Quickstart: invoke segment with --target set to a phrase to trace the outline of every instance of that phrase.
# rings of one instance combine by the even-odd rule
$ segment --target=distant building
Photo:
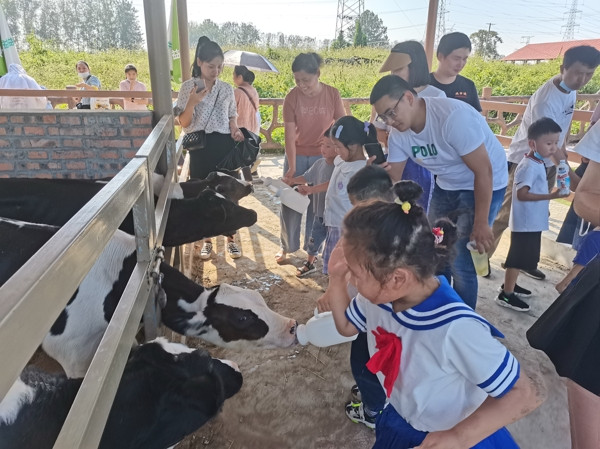
[[[529,44],[502,58],[503,62],[504,61],[520,64],[533,64],[556,59],[562,57],[565,51],[572,47],[583,45],[589,45],[595,47],[600,51],[600,39],[589,39],[585,40],[564,41],[545,43]]]

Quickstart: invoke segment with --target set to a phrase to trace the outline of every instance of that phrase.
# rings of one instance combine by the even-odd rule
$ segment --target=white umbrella
[[[224,65],[230,66],[243,65],[249,69],[258,71],[279,73],[278,71],[272,63],[262,55],[253,52],[234,50],[229,50],[224,53]]]
[[[0,76],[7,73],[7,69],[10,64],[16,64],[21,65],[21,62],[6,20],[6,17],[2,8],[0,6],[0,37],[2,49],[2,54],[0,57]]]

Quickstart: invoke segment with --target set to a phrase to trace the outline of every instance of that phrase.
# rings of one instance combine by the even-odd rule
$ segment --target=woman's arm
[[[296,126],[295,122],[284,122],[285,138],[285,154],[287,159],[288,165],[288,171],[284,174],[284,178],[287,179],[294,177],[296,170]]]
[[[561,294],[585,267],[581,265],[575,263],[572,268],[569,272],[560,282],[556,284],[555,289]]]
[[[531,412],[542,404],[545,399],[545,393],[543,387],[537,382],[535,382],[521,370],[521,375],[510,391],[500,398],[488,397],[477,410],[465,419],[449,430],[429,433],[421,445],[416,449],[463,449],[472,447],[499,429],[518,420]]]
[[[590,161],[588,167],[579,184],[575,195],[574,204],[574,209],[577,215],[596,226],[600,226],[600,162]],[[598,124],[594,126],[600,126]]]

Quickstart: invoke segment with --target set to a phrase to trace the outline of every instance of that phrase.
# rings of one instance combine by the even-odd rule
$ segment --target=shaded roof
[[[584,40],[564,41],[533,44],[529,44],[502,58],[502,60],[507,61],[545,60],[552,60],[561,57],[565,51],[572,47],[583,45],[589,45],[594,47],[600,51],[600,39],[588,39]]]

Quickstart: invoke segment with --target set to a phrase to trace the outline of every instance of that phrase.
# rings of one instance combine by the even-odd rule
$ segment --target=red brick
[[[7,133],[6,128],[0,128],[0,135],[6,135]]]
[[[24,129],[25,134],[30,135],[44,135],[44,128],[40,126],[34,126],[36,127],[30,126],[25,126]]]
[[[62,127],[59,130],[59,134],[62,136],[83,136],[85,133],[85,128],[81,127],[72,127],[68,128]]]
[[[14,164],[10,163],[0,163],[0,171],[7,171],[14,170]]]
[[[61,169],[62,168],[62,164],[57,162],[50,162],[47,164],[48,168],[48,169],[55,170]]]
[[[116,137],[118,133],[118,129],[114,127],[106,127],[94,126],[85,129],[85,135],[88,136],[112,137]]]
[[[11,146],[10,140],[0,139],[0,147],[7,147]]]
[[[58,136],[60,132],[60,129],[57,127],[48,127],[47,130],[47,135],[52,136]]]
[[[83,143],[82,139],[63,139],[62,144],[63,142],[63,146],[68,147],[82,147],[83,145]]]
[[[39,170],[40,168],[40,164],[38,163],[28,162],[30,163],[26,163],[25,166],[28,170]]]
[[[141,136],[147,137],[150,133],[152,131],[148,128],[142,127],[138,127],[136,128],[122,128],[121,131],[121,135],[129,137],[134,136],[138,137]]]
[[[12,130],[12,132],[10,132],[10,135],[15,136],[19,136],[23,134],[23,128],[21,127],[13,127]]]
[[[122,156],[126,159],[131,159],[135,157],[137,151],[127,151],[123,153],[122,152]]]
[[[117,159],[119,158],[119,154],[115,151],[105,151],[99,154],[100,158],[105,159]]]
[[[8,117],[4,115],[2,116],[0,116],[0,123],[7,123],[8,121]]]
[[[82,151],[54,151],[52,155],[53,159],[81,159],[85,156],[84,155]]]
[[[43,151],[29,151],[28,154],[28,158],[31,159],[46,159],[49,157],[48,156],[47,152]]]
[[[43,123],[48,124],[55,124],[57,121],[56,115],[44,115],[43,118]]]
[[[24,123],[24,117],[19,115],[14,115],[10,117],[10,122],[13,123]]]
[[[149,116],[141,117],[136,117],[132,118],[132,123],[136,125],[152,125],[152,115],[147,115]]]
[[[126,125],[130,123],[130,121],[128,117],[122,116],[120,118],[120,124],[122,125]]]
[[[90,141],[90,147],[101,148],[131,148],[131,143],[129,139],[124,139],[120,140],[116,139],[108,139],[104,140]]]
[[[54,148],[58,146],[58,145],[57,141],[50,139],[30,139],[29,141],[29,145],[24,145],[24,139],[21,139],[21,145],[22,147],[45,148]]]
[[[60,122],[61,124],[74,125],[81,125],[81,117],[74,115],[66,115],[60,117]]]
[[[142,146],[146,139],[133,139],[133,148],[138,149]]]
[[[35,176],[36,178],[51,179],[52,177],[52,175],[47,173],[39,173]]]
[[[86,163],[84,162],[70,162],[66,163],[66,168],[70,170],[82,170],[86,168]]]

